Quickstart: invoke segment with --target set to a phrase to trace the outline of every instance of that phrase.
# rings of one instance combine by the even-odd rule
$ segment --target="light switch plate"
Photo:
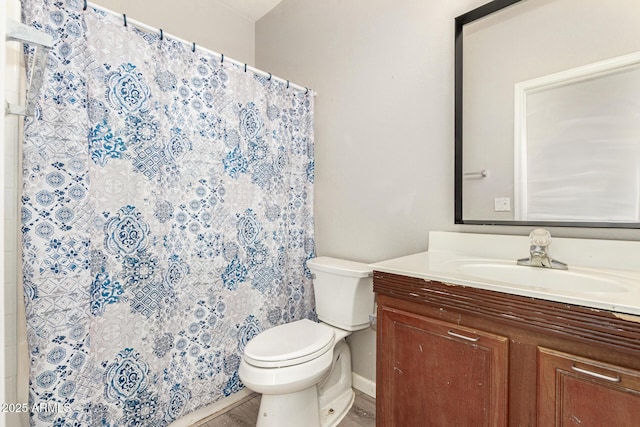
[[[507,212],[511,211],[510,201],[510,197],[496,197],[494,200],[494,208],[496,212]]]

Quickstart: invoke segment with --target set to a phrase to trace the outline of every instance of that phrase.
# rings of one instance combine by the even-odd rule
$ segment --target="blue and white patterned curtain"
[[[260,331],[288,321],[315,317],[310,276],[304,262],[314,255],[313,214],[313,96],[286,88],[285,84],[255,75],[184,44],[124,25],[121,18],[88,8],[79,0],[23,0],[24,21],[55,37],[35,118],[27,120],[25,130],[22,223],[25,298],[30,356],[30,395],[34,425],[113,426],[163,426],[189,412],[242,389],[237,372],[244,345]]]

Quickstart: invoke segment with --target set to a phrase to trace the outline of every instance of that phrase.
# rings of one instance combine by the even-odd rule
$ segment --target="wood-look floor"
[[[190,427],[255,427],[260,403],[260,394],[254,394],[245,398],[222,413],[215,414],[194,424]],[[375,400],[369,396],[356,390],[356,396],[353,406],[345,417],[338,425],[338,427],[375,427]]]

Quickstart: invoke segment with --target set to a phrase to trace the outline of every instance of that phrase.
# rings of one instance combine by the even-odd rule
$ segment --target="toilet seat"
[[[315,359],[333,348],[335,331],[329,326],[306,319],[297,321],[277,326],[262,332],[252,339],[246,346],[244,350],[244,360],[252,366],[268,368],[278,368],[296,365]]]

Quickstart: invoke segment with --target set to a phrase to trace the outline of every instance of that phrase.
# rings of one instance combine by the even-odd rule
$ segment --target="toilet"
[[[239,377],[247,388],[262,394],[257,423],[257,427],[332,427],[339,423],[353,405],[354,393],[352,388],[351,351],[345,339],[351,332],[367,328],[370,324],[369,315],[373,313],[374,299],[371,268],[367,264],[327,257],[319,257],[307,261],[307,265],[313,276],[316,310],[320,323],[305,319],[277,326],[264,331],[255,337],[246,345],[239,369]]]

